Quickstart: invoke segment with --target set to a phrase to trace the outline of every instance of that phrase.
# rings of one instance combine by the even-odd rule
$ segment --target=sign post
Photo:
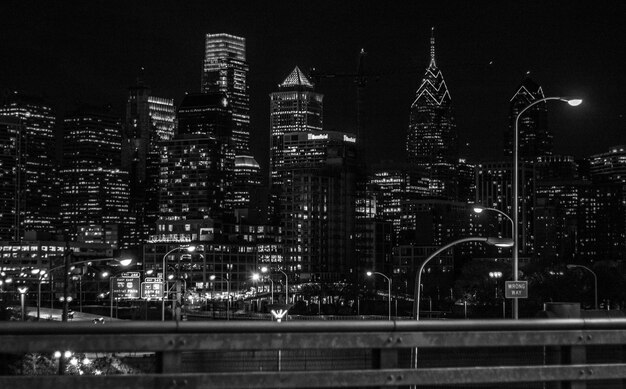
[[[128,272],[126,273],[122,273],[121,276],[110,278],[110,283],[111,299],[110,304],[111,318],[113,318],[113,301],[121,299],[137,299],[140,295],[140,272]]]
[[[141,283],[141,299],[161,299],[164,297],[163,282],[147,281]]]

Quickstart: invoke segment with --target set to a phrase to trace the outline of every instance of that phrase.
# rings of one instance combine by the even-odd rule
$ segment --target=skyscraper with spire
[[[430,168],[435,164],[441,163],[452,164],[458,162],[458,146],[457,135],[450,94],[442,74],[436,64],[435,49],[434,26],[431,30],[430,49],[430,61],[420,85],[416,92],[415,99],[411,105],[410,120],[406,143],[406,148],[409,162],[413,163],[425,168]]]

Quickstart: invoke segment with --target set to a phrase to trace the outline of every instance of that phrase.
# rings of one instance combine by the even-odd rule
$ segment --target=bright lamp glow
[[[477,213],[482,213],[484,210],[484,208],[479,206],[474,206],[473,209],[474,212]]]
[[[127,266],[131,264],[132,263],[132,259],[123,259],[118,262],[122,265],[120,266]]]
[[[571,106],[577,106],[581,104],[582,104],[583,100],[581,99],[571,99],[566,101]]]
[[[369,272],[366,272],[367,277],[368,276],[372,276],[373,273],[371,271],[367,271]]]
[[[186,250],[189,252],[194,252],[196,250],[196,246],[189,246],[185,248],[187,249]]]
[[[252,280],[257,281],[260,279],[260,275],[257,273],[253,273],[252,276]]]
[[[216,276],[214,275],[210,275],[209,278],[211,281],[215,280],[216,278]]]

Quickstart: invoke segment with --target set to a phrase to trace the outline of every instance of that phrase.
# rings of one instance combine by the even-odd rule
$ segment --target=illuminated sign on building
[[[308,140],[324,140],[328,139],[328,134],[321,134],[317,135],[309,133],[308,136]]]
[[[348,142],[355,143],[356,141],[356,137],[352,137],[345,135],[343,135],[343,141]]]

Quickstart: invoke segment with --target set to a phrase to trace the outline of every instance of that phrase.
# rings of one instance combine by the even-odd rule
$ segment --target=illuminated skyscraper
[[[175,108],[172,99],[151,96],[150,89],[139,78],[137,84],[129,89],[129,94],[126,106],[126,115],[122,140],[122,168],[129,172],[130,186],[130,211],[135,217],[136,224],[130,227],[128,239],[129,245],[136,246],[145,242],[155,230],[158,213],[158,186],[160,157],[159,148],[159,141],[171,139],[174,134]]]
[[[17,240],[19,228],[16,228],[18,224],[16,211],[17,207],[17,198],[16,194],[17,186],[18,146],[18,139],[21,127],[18,119],[14,117],[0,116],[0,149],[3,151],[0,154],[0,240],[6,241]]]
[[[533,161],[538,157],[551,155],[553,150],[553,136],[547,127],[547,106],[545,102],[531,107],[519,120],[518,151],[520,160]],[[513,152],[515,121],[519,112],[533,102],[545,97],[542,88],[533,80],[530,77],[526,76],[511,99],[510,102],[509,125],[504,138],[504,148],[506,156],[512,156]]]
[[[178,123],[178,132],[172,139],[161,142],[159,217],[165,221],[199,219],[207,218],[220,219],[225,213],[230,212],[235,158],[231,144],[232,124],[232,110],[225,93],[216,92],[212,93],[190,94],[185,96],[177,111]]]
[[[314,131],[321,131],[323,122],[323,95],[318,93],[314,92],[314,86],[296,65],[293,70],[279,86],[279,91],[270,94],[270,178],[272,187],[279,187],[282,182],[280,175],[280,169],[284,162],[283,157],[283,135],[287,133]]]
[[[203,64],[201,92],[205,93],[210,92],[221,92],[226,94],[232,109],[232,118],[234,125],[232,131],[233,144],[236,155],[249,155],[250,141],[250,130],[249,97],[247,76],[249,69],[246,59],[245,38],[227,34],[220,33],[218,34],[206,34],[205,47],[205,56]]]
[[[318,280],[335,281],[354,276],[356,271],[355,240],[356,156],[356,138],[351,134],[339,132],[301,132],[283,134],[283,164],[279,167],[283,181],[280,197],[281,206],[281,225],[283,226],[284,258],[283,268],[290,274],[299,274],[301,280]]]
[[[20,128],[18,135],[16,190],[17,223],[19,227],[19,238],[23,237],[25,231],[51,232],[55,230],[55,224],[56,212],[54,208],[56,201],[54,184],[56,167],[54,126],[56,121],[55,113],[51,107],[43,98],[23,95],[16,92],[9,95],[3,107],[0,107],[0,115],[12,116],[17,118]]]
[[[436,64],[435,55],[435,40],[433,27],[430,43],[430,61],[411,107],[410,120],[406,144],[409,161],[423,167],[429,168],[438,163],[454,164],[458,162],[458,145],[456,127],[454,120],[450,94],[442,74]]]
[[[61,175],[63,185],[62,192],[61,215],[65,231],[71,236],[83,242],[104,243],[120,248],[120,238],[124,236],[125,227],[132,221],[129,214],[129,173],[121,169],[121,152],[122,128],[121,121],[104,109],[92,107],[83,107],[64,119],[64,162]]]

